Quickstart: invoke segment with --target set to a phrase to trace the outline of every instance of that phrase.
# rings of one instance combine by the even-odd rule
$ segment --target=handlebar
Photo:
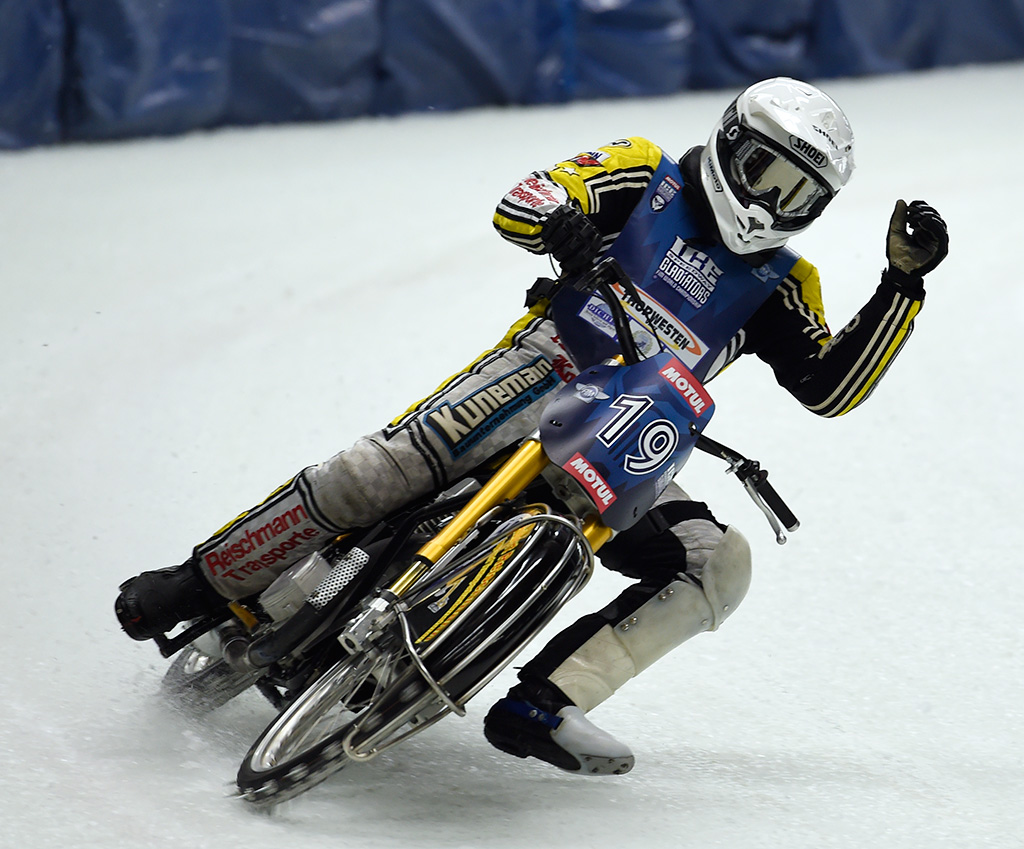
[[[622,285],[625,289],[638,302],[642,301],[632,280],[617,260],[607,256],[571,284],[575,289],[585,292],[599,292],[604,299],[611,313],[625,364],[634,365],[640,362],[643,358],[640,354],[635,341],[629,319],[619,298],[612,287],[616,284]]]
[[[799,521],[768,480],[768,472],[760,467],[758,461],[745,458],[737,452],[701,434],[697,439],[696,448],[726,461],[730,466],[727,472],[735,474],[755,503],[765,515],[776,534],[778,544],[784,544],[787,540],[782,527],[791,532],[799,528]]]

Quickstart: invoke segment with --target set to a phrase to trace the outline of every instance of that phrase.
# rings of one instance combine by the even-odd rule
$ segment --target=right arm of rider
[[[543,254],[545,250],[541,237],[543,218],[560,206],[570,202],[570,196],[566,188],[554,182],[547,172],[533,172],[514,186],[502,199],[498,206],[493,219],[494,226],[504,238],[534,253]]]
[[[543,254],[545,250],[541,237],[542,219],[560,205],[571,204],[587,215],[601,233],[605,248],[617,237],[636,204],[642,196],[663,155],[659,147],[646,139],[632,138],[618,140],[593,151],[582,152],[549,170],[533,172],[514,186],[501,200],[494,215],[493,225],[505,239],[534,253]]]

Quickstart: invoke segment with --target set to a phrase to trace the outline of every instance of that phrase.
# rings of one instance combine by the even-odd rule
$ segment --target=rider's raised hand
[[[596,227],[583,212],[569,204],[563,204],[544,217],[541,223],[541,239],[547,252],[551,254],[559,264],[563,274],[574,275],[589,268],[600,251],[602,236]]]
[[[923,293],[923,277],[936,268],[948,253],[948,234],[946,224],[936,210],[922,201],[916,200],[908,204],[901,199],[897,201],[890,221],[887,237],[886,254],[889,265],[883,275],[909,294]]]

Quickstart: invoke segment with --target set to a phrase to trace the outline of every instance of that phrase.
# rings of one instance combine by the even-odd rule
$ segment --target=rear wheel
[[[258,677],[258,672],[240,672],[232,668],[225,660],[207,655],[194,645],[189,645],[176,656],[161,682],[161,690],[165,697],[180,707],[195,713],[206,713],[223,705],[253,685]]]

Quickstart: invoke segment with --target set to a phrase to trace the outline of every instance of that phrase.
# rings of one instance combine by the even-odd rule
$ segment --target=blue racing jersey
[[[742,354],[753,354],[771,366],[777,381],[812,412],[827,417],[845,414],[867,399],[909,336],[924,301],[883,280],[862,309],[835,335],[826,323],[817,268],[787,246],[766,255],[742,256],[729,252],[720,241],[699,178],[700,147],[692,149],[677,163],[650,140],[634,137],[615,141],[527,175],[500,200],[493,224],[504,238],[532,252],[544,253],[541,233],[544,216],[562,204],[572,204],[586,214],[602,235],[602,252],[617,258],[636,283],[641,302],[626,298],[626,309],[636,321],[641,349],[662,344],[675,351],[700,379],[707,381]],[[607,307],[600,298],[563,287],[548,306],[570,355],[581,368],[618,353]]]

